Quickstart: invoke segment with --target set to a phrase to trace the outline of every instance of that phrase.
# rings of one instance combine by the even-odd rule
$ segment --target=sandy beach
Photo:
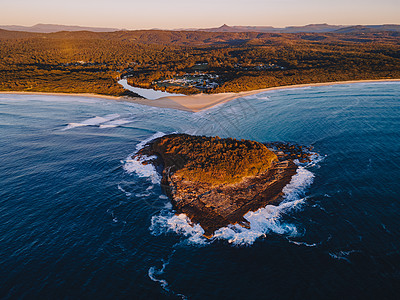
[[[41,92],[35,92],[15,91],[0,91],[0,94],[11,94],[32,95],[40,95],[61,96],[72,96],[81,97],[100,98],[114,100],[120,100],[122,97],[103,95],[99,94],[87,93],[61,93]]]
[[[55,93],[4,91],[0,91],[0,94],[12,94],[41,95],[68,96],[91,97],[130,102],[149,106],[174,109],[192,112],[198,112],[238,98],[249,96],[263,92],[275,90],[299,88],[306,87],[335,85],[339,84],[362,83],[385,82],[400,82],[400,79],[382,79],[380,80],[366,80],[344,81],[322,83],[306,84],[274,87],[263,89],[234,93],[204,94],[200,94],[185,96],[175,96],[163,97],[156,100],[150,100],[141,98],[121,97],[84,93],[80,94],[76,93]]]

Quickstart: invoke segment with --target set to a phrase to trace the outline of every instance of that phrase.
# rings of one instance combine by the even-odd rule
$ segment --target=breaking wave
[[[100,124],[99,128],[113,128],[127,124],[133,122],[133,119],[125,118],[120,118],[122,119],[118,119],[107,122],[103,124]]]
[[[130,174],[132,173],[136,173],[139,177],[142,177],[149,178],[153,184],[155,184],[160,183],[161,179],[161,177],[154,166],[151,164],[143,164],[143,162],[153,158],[154,157],[149,157],[144,155],[140,158],[136,157],[133,159],[129,159],[129,158],[121,162],[124,164],[123,167],[126,172]]]
[[[64,128],[61,130],[68,130],[79,127],[88,126],[93,126],[101,128],[112,128],[124,125],[132,122],[135,120],[130,116],[126,116],[128,115],[122,116],[120,114],[110,114],[103,116],[98,116],[90,118],[78,123],[68,123],[68,125]]]
[[[155,134],[139,143],[136,147],[136,149],[135,153],[141,149],[149,142],[155,139],[163,136],[166,135],[165,133],[161,132],[156,132]]]
[[[159,184],[161,181],[161,175],[157,171],[155,167],[151,164],[143,164],[143,162],[153,158],[148,156],[144,155],[140,158],[136,157],[133,160],[132,157],[149,142],[157,138],[165,135],[165,133],[158,132],[141,142],[136,146],[136,151],[128,156],[125,160],[121,161],[122,164],[125,171],[130,174],[135,173],[140,177],[150,179],[153,184]]]
[[[203,228],[199,224],[195,224],[191,223],[190,219],[184,214],[177,215],[173,212],[172,205],[162,210],[160,214],[152,217],[151,222],[150,231],[152,234],[157,236],[169,232],[174,232],[179,234],[188,238],[188,242],[196,244],[203,244],[207,243],[207,239],[203,236],[204,232]]]

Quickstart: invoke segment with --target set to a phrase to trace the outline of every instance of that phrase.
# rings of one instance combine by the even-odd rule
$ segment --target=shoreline
[[[93,98],[99,98],[118,101],[129,102],[154,107],[174,109],[192,112],[199,112],[230,101],[239,98],[253,95],[268,91],[299,88],[319,86],[326,86],[343,84],[362,83],[387,82],[400,82],[400,79],[376,79],[374,80],[355,80],[319,83],[301,84],[275,87],[235,93],[201,94],[182,96],[173,96],[163,97],[155,100],[151,100],[139,98],[135,98],[123,96],[120,97],[88,93],[64,93],[42,92],[9,91],[0,91],[1,94],[41,95],[62,96],[84,97]]]

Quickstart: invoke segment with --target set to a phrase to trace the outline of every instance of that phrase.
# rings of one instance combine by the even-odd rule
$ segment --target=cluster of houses
[[[67,63],[63,64],[60,65],[64,66],[106,66],[106,64],[105,63],[91,62],[80,61],[76,61],[76,62]]]
[[[219,84],[217,82],[219,76],[214,74],[208,74],[200,72],[196,72],[192,74],[187,73],[182,76],[163,80],[155,81],[154,84],[161,85],[172,85],[186,87],[193,87],[199,89],[212,89],[218,87]]]
[[[281,69],[285,69],[284,67],[276,65],[277,64],[268,63],[270,64],[265,64],[247,65],[245,66],[241,64],[236,64],[235,63],[234,68],[238,69],[249,70],[262,70]]]

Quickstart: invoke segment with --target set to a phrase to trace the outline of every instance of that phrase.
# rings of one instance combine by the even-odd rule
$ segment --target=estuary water
[[[156,90],[143,88],[135,87],[132,86],[127,83],[127,79],[122,79],[117,82],[125,89],[133,92],[149,100],[155,100],[163,97],[176,96],[185,96],[187,95],[181,94],[171,93],[163,91]]]
[[[400,286],[400,83],[379,82],[336,85],[271,91],[235,100],[202,112],[194,113],[143,106],[137,104],[82,97],[0,94],[0,299],[398,299]],[[269,206],[245,216],[251,223],[250,230],[235,226],[220,229],[213,240],[203,239],[201,226],[189,224],[184,215],[175,215],[159,184],[159,175],[151,168],[131,159],[131,155],[152,138],[174,132],[250,139],[262,142],[285,141],[314,146],[315,162],[300,167],[292,181],[285,189],[285,201],[279,206]]]

